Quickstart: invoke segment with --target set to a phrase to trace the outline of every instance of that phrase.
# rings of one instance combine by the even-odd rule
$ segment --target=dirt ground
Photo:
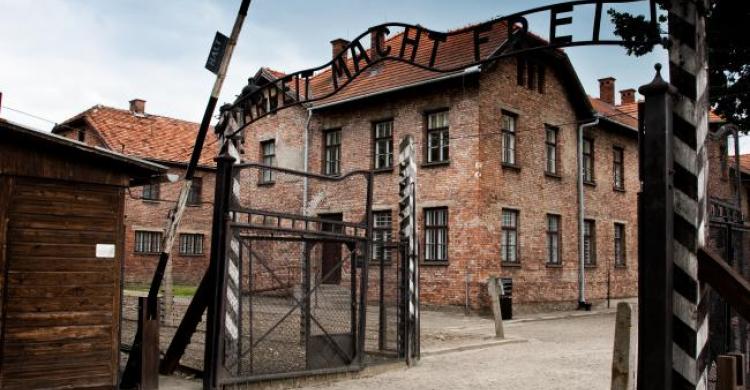
[[[372,389],[535,389],[609,389],[615,317],[613,313],[603,313],[597,315],[565,317],[556,319],[527,321],[523,320],[506,322],[505,331],[508,336],[526,341],[456,352],[436,353],[430,354],[430,347],[426,348],[426,355],[417,367],[390,371],[373,377],[341,382],[330,385],[311,387],[317,389],[343,390]],[[490,320],[473,317],[462,318],[454,315],[432,314],[443,318],[423,319],[423,323],[443,324],[444,333],[473,334],[480,338],[492,329]],[[429,338],[439,337],[428,329]]]

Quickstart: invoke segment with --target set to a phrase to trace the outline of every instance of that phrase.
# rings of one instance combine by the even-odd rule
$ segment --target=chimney
[[[621,101],[621,105],[635,103],[635,94],[636,90],[631,88],[629,89],[625,89],[620,91]]]
[[[344,52],[343,57],[345,60],[347,57],[347,53],[343,51],[345,51],[346,47],[350,42],[346,40],[341,38],[338,38],[331,41],[332,49],[332,58],[333,58],[337,57],[340,53]]]
[[[615,89],[615,78],[611,77],[608,77],[597,80],[599,81],[600,90],[599,99],[614,106],[615,102],[615,97],[614,93]]]
[[[378,59],[379,55],[377,48],[380,47],[381,49],[385,47],[385,32],[381,29],[376,30],[372,30],[370,34],[371,41],[370,46],[370,51],[371,55],[370,56],[374,59]]]
[[[145,115],[145,105],[146,101],[145,100],[136,98],[137,99],[130,100],[130,110],[133,114],[141,116]]]

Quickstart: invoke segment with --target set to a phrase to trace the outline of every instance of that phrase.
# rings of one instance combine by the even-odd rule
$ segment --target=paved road
[[[527,339],[528,342],[502,345],[483,349],[429,356],[422,359],[419,366],[409,369],[399,369],[368,378],[341,382],[331,385],[312,387],[316,389],[378,390],[395,389],[465,389],[469,390],[486,389],[609,389],[611,359],[614,330],[614,314],[605,314],[585,317],[526,322],[510,322],[505,327],[506,335]]]

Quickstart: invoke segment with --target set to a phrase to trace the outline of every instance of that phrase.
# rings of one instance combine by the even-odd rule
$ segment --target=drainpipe
[[[590,310],[590,304],[586,303],[585,294],[585,270],[584,247],[584,224],[585,206],[584,202],[583,165],[583,133],[585,128],[596,126],[599,122],[599,118],[595,117],[593,121],[579,124],[577,135],[578,140],[577,147],[578,172],[577,177],[578,213],[578,238],[579,260],[578,291],[579,289],[578,304],[578,310],[583,309]]]
[[[309,129],[310,123],[313,113],[312,108],[308,108],[307,113],[308,113],[307,118],[305,123],[305,127],[303,135],[303,171],[308,173],[309,165],[308,167],[309,153]],[[307,217],[308,211],[308,178],[303,176],[303,193],[302,214]]]

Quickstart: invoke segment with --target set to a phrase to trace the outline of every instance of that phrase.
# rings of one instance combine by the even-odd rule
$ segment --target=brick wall
[[[449,207],[448,262],[443,264],[423,264],[421,290],[424,304],[464,305],[468,286],[471,305],[476,308],[486,305],[485,280],[490,275],[514,277],[515,301],[519,303],[567,303],[576,301],[578,263],[576,187],[576,117],[565,89],[557,74],[548,69],[544,94],[515,85],[515,60],[507,59],[482,73],[325,109],[314,111],[310,125],[309,170],[315,173],[322,173],[324,130],[342,128],[342,172],[372,168],[372,143],[373,121],[393,119],[394,149],[406,134],[412,134],[416,142],[419,167],[417,196],[420,246],[424,246],[423,209],[429,207]],[[637,166],[637,141],[635,135],[605,130],[599,127],[586,134],[594,139],[596,186],[585,185],[586,217],[596,221],[596,266],[586,269],[587,300],[600,300],[609,295],[614,298],[635,296],[637,289],[636,242],[637,238],[636,195],[638,189]],[[252,125],[246,136],[246,157],[260,156],[259,144],[264,140],[276,138],[278,165],[298,169],[302,166],[304,125],[307,114],[303,108],[293,108],[264,119]],[[359,221],[363,215],[365,190],[362,182],[352,181],[346,186],[309,182],[310,215],[342,213],[346,221]],[[435,166],[424,165],[425,111],[449,108],[450,138],[450,164]],[[248,190],[246,201],[278,209],[301,209],[302,189],[301,182],[288,181],[282,184]],[[500,265],[500,219],[503,206],[520,211],[519,239],[520,266],[506,267]],[[502,168],[500,162],[500,114],[503,109],[518,115],[518,169]],[[398,175],[395,169],[375,174],[374,210],[392,210],[393,236],[397,234]],[[562,218],[562,267],[546,267],[546,213],[559,214]],[[544,175],[544,124],[555,125],[559,128],[560,178]],[[614,191],[612,183],[612,146],[625,148],[625,191]],[[626,267],[614,268],[613,230],[615,221],[626,225]]]

